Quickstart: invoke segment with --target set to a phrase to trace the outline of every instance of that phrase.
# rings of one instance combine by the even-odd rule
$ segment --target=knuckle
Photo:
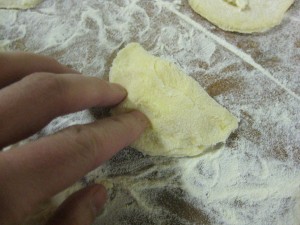
[[[114,123],[118,123],[118,125],[123,127],[128,128],[128,122],[127,124],[121,116],[113,116],[108,118],[108,119],[112,121]]]
[[[84,125],[75,125],[71,127],[70,127],[68,131],[68,135],[70,138],[71,146],[72,144],[77,155],[84,160],[87,160],[88,162],[92,162],[96,159],[98,149],[104,148],[103,147],[103,142],[100,136],[99,136],[90,128]]]
[[[37,73],[34,73],[24,78],[26,79],[26,78],[30,81],[31,85],[37,85],[37,87],[40,87],[47,91],[47,92],[60,93],[64,91],[64,83],[62,78],[61,80],[61,77],[50,73],[46,73],[41,72]]]
[[[60,65],[60,64],[56,59],[52,57],[44,56],[46,60],[47,60],[49,64],[54,65]]]
[[[38,73],[34,73],[29,75],[24,78],[23,78],[26,85],[30,90],[34,90],[33,93],[42,101],[48,101],[49,104],[53,103],[58,110],[64,110],[65,105],[64,102],[64,97],[66,93],[66,85],[64,81],[60,76],[49,73],[39,72]]]
[[[109,119],[119,127],[120,127],[120,130],[130,130],[134,133],[140,125],[138,120],[130,113],[126,113],[126,114],[119,115],[110,117]]]

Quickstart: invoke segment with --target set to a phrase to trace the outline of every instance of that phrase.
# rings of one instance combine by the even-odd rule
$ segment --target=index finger
[[[0,177],[7,182],[1,184],[1,189],[0,196],[1,202],[6,202],[13,199],[18,202],[13,207],[25,205],[34,205],[41,201],[45,200],[74,183],[90,171],[94,169],[102,163],[110,158],[121,149],[136,140],[148,125],[148,120],[142,113],[135,111],[129,113],[104,119],[91,124],[74,126],[66,129],[54,135],[46,137],[11,151],[0,153]],[[19,211],[14,208],[10,211]],[[1,193],[6,193],[2,197]]]
[[[38,72],[64,73],[78,73],[78,72],[61,64],[53,58],[46,56],[29,53],[21,52],[0,52],[0,88],[4,87],[17,81],[30,74]]]

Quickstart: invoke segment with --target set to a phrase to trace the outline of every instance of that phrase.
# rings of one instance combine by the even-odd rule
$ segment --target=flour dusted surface
[[[77,1],[57,1],[47,0],[31,11],[0,10],[0,44],[3,48],[31,51],[53,56],[63,63],[71,65],[85,74],[96,76],[107,76],[116,53],[128,43],[135,41],[140,43],[153,54],[174,62],[199,82],[206,90],[213,97],[241,120],[238,129],[229,138],[225,147],[218,151],[195,158],[178,159],[145,156],[132,149],[125,149],[106,164],[84,178],[81,183],[88,183],[94,180],[105,180],[111,183],[110,200],[103,215],[97,218],[96,224],[229,224],[247,225],[258,224],[299,225],[300,149],[300,113],[299,101],[243,59],[206,35],[196,27],[174,14],[170,9],[180,13],[193,20],[228,43],[250,56],[280,82],[285,87],[300,95],[299,64],[300,49],[298,44],[300,35],[299,16],[300,2],[296,1],[284,20],[282,25],[262,35],[247,36],[223,32],[193,13],[185,1],[128,1],[124,0],[104,1],[89,0]],[[56,119],[37,136],[49,134],[72,124],[89,122],[94,119],[87,110]]]

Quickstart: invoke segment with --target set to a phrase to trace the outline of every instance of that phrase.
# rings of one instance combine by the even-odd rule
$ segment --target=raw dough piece
[[[39,4],[42,0],[0,0],[0,8],[5,8],[10,9],[14,8],[15,9],[27,9],[32,8]]]
[[[119,114],[136,109],[141,111],[149,118],[151,125],[137,141],[131,146],[149,155],[176,156],[191,156],[200,154],[207,148],[215,145],[220,142],[224,142],[232,131],[236,129],[238,125],[238,121],[231,113],[221,106],[205,92],[203,88],[193,79],[185,74],[177,67],[173,64],[165,60],[153,56],[148,53],[137,43],[131,43],[118,53],[117,57],[114,59],[109,78],[111,82],[118,83],[125,87],[128,92],[127,98],[118,106],[112,110],[112,114]]]
[[[189,0],[189,3],[193,10],[217,26],[224,30],[229,31],[233,31],[242,33],[263,32],[281,23],[283,18],[284,14],[292,4],[293,4],[294,0]]]
[[[248,6],[249,2],[249,0],[224,0],[224,1],[229,3],[243,10]]]

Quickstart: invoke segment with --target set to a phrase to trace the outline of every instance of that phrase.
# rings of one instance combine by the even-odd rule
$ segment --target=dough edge
[[[38,4],[42,2],[42,0],[22,0],[24,1],[16,0],[0,0],[0,8],[5,9],[28,9],[36,7]]]
[[[193,90],[198,89],[200,93],[203,92],[208,96],[208,100],[209,108],[213,107],[214,109],[219,107],[221,116],[220,119],[227,118],[226,125],[226,130],[221,136],[217,136],[218,138],[222,137],[222,140],[217,142],[212,145],[194,146],[184,146],[183,148],[167,149],[162,148],[160,149],[156,147],[154,151],[153,149],[154,145],[150,147],[148,146],[145,148],[145,142],[140,142],[139,139],[130,146],[148,155],[155,156],[181,157],[190,156],[194,156],[202,154],[206,150],[212,148],[220,143],[225,143],[227,139],[232,132],[237,129],[239,120],[234,116],[225,108],[208,95],[198,82],[186,74],[179,68],[174,64],[168,61],[152,55],[146,51],[137,43],[130,43],[124,48],[118,52],[117,57],[113,60],[113,65],[110,72],[109,77],[110,82],[114,82],[123,85],[114,79],[114,75],[112,76],[111,74],[114,68],[122,59],[131,54],[130,50],[137,48],[141,48],[145,53],[145,55],[158,59],[170,64],[175,68],[182,74],[184,74],[183,78],[193,82],[188,83]],[[133,109],[126,110],[126,104],[124,109],[122,104],[111,110],[112,115],[117,115],[131,110]],[[201,98],[206,98],[206,96],[202,96]],[[138,108],[132,108],[134,109],[141,110]],[[127,101],[127,98],[123,103]],[[148,114],[144,112],[146,115]]]
[[[188,2],[190,6],[195,12],[203,17],[210,22],[223,30],[233,32],[244,33],[248,34],[267,31],[280,24],[281,23],[285,13],[291,7],[295,0],[286,0],[286,4],[282,8],[282,13],[278,13],[277,15],[273,17],[269,17],[269,20],[265,20],[262,24],[262,22],[259,18],[253,23],[240,23],[240,21],[226,20],[230,22],[228,22],[224,23],[224,18],[218,14],[214,14],[206,10],[205,6],[202,6],[200,2],[201,0],[188,0]],[[234,12],[239,9],[234,9],[233,12]]]

